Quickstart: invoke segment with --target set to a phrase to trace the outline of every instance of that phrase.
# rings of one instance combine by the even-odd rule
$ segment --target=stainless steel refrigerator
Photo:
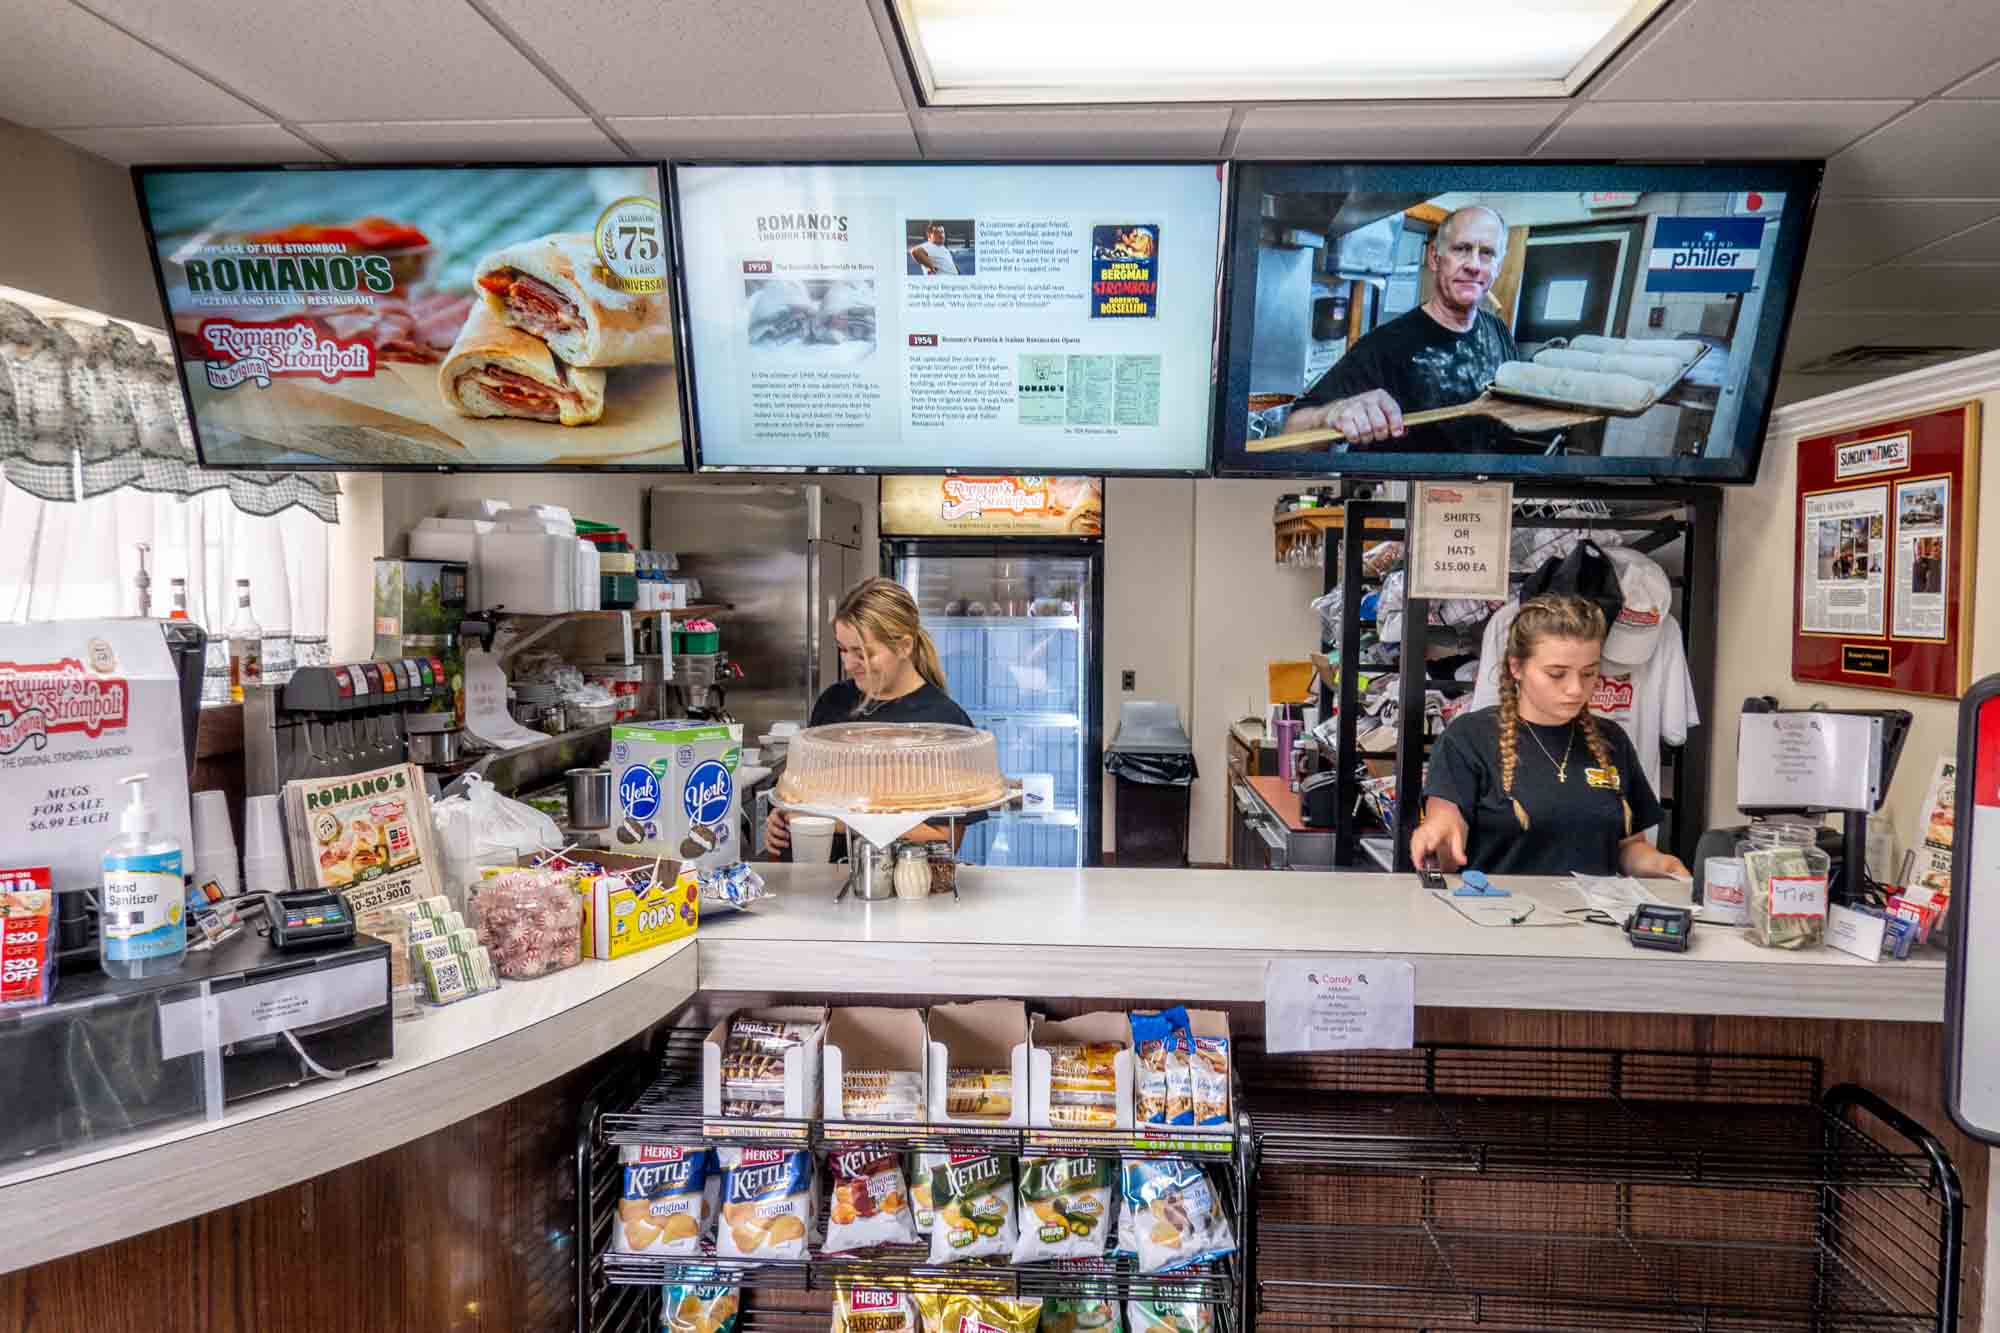
[[[1060,867],[1098,864],[1100,857],[1102,701],[1102,546],[1096,539],[981,538],[902,538],[883,541],[883,569],[912,592],[941,655],[949,692],[978,726],[996,734],[1002,770],[1010,780],[1023,782],[1027,799],[1020,810],[993,814],[967,832],[961,857],[975,864]]]
[[[861,507],[811,482],[711,482],[687,479],[656,483],[649,491],[647,548],[678,553],[681,573],[700,580],[703,600],[732,607],[721,623],[723,649],[745,675],[728,693],[729,712],[742,724],[745,743],[752,746],[778,721],[805,722],[820,691],[840,678],[831,618],[843,594],[861,578]]]

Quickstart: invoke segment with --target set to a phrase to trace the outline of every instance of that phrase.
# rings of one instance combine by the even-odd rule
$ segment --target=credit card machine
[[[281,951],[298,951],[348,943],[356,934],[353,910],[345,896],[336,892],[315,889],[264,895],[269,926],[269,944]]]

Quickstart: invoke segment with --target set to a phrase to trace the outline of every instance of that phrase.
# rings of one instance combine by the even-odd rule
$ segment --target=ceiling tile
[[[54,131],[55,136],[83,150],[122,164],[277,162],[312,162],[325,160],[325,155],[277,124],[255,124],[118,128]]]
[[[1623,68],[1592,88],[1591,97],[1601,100],[1696,100],[1753,97],[1760,100],[1828,98],[1910,99],[1928,96],[2000,55],[2000,24],[1995,24],[1992,0],[1925,0],[1919,5],[1886,4],[1879,0],[1696,0]]]
[[[5,43],[0,43],[0,119],[43,129],[138,124],[216,124],[261,118],[244,102],[91,15],[64,3],[37,2],[32,21],[8,21]]]
[[[1868,266],[1897,258],[1919,247],[2000,214],[2000,200],[1866,200],[1834,199],[1823,200],[1816,212],[1807,252],[1809,265]]]
[[[904,104],[868,4],[853,0],[842,3],[802,3],[798,0],[731,0],[727,3],[650,3],[645,0],[604,0],[586,5],[551,5],[538,0],[482,0],[487,8],[530,44],[596,112],[607,117],[651,117],[705,114],[841,113],[902,110]]]
[[[1539,151],[1539,156],[1691,157],[1820,157],[1837,151],[1905,108],[1906,103],[1873,101],[1747,102],[1596,102],[1580,104]],[[1478,107],[1466,108],[1467,119],[1477,119]]]
[[[398,0],[343,0],[336,14],[315,0],[261,0],[251,19],[241,7],[223,4],[189,4],[175,0],[85,0],[95,10],[291,121],[417,120],[575,115],[578,108],[469,5],[457,3],[413,6]]]
[[[1957,98],[2000,98],[2000,61],[1996,61],[1993,65],[1951,90],[1949,96]]]
[[[1954,263],[2000,263],[2000,216],[1996,220],[1923,248],[1902,258],[1902,262],[1912,264]],[[1989,205],[2000,215],[2000,199]]]
[[[1352,158],[1502,157],[1522,155],[1567,106],[1553,99],[1543,102],[1464,104],[1434,103],[1374,104],[1360,103],[1322,106],[1253,108],[1246,113],[1236,138],[1235,155],[1242,158],[1273,157]]]
[[[1782,365],[1791,369],[1857,344],[1892,346],[1963,346],[1978,352],[2000,347],[2000,316],[1946,316],[1900,315],[1857,319],[1851,314],[1813,316],[1802,313],[1794,318],[1788,330]]]
[[[628,117],[609,120],[611,127],[641,155],[657,157],[773,160],[789,158],[847,158],[912,159],[918,156],[917,142],[906,114],[873,115]]]
[[[300,127],[345,160],[378,162],[474,160],[491,161],[536,160],[553,157],[623,157],[618,147],[587,118],[545,120],[309,123]]]
[[[1877,196],[2000,197],[2000,154],[1993,151],[1994,140],[2000,139],[2000,100],[1946,100],[1921,104],[1908,115],[1840,153],[1829,164],[1824,192],[1829,196],[1852,195]]]
[[[1193,108],[1095,108],[1087,110],[936,110],[917,113],[917,123],[925,156],[932,158],[982,157],[1214,157],[1219,154],[1231,115],[1230,107]]]
[[[1839,266],[1816,263],[1809,258],[1808,265],[1801,278],[1800,291],[1804,291],[1844,281],[1865,270],[1860,266]]]
[[[1888,266],[1869,270],[1847,280],[1801,292],[1798,307],[1800,314],[1842,314],[1909,311],[1942,314],[2000,314],[2000,265],[1985,266],[1935,267]]]

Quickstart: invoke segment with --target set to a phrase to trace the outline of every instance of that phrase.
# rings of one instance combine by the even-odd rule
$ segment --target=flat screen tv
[[[1223,171],[1214,163],[674,165],[677,265],[682,278],[691,430],[698,469],[1202,475],[1209,469]]]
[[[1823,166],[1772,162],[1693,165],[1547,163],[1239,164],[1232,173],[1230,276],[1218,411],[1218,471],[1224,475],[1674,480],[1742,483],[1754,481]]]
[[[680,469],[684,467],[662,172],[657,163],[593,165],[135,169],[135,179],[201,461],[216,468],[386,470]]]

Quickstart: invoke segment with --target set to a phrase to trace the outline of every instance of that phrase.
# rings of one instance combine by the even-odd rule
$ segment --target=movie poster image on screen
[[[202,458],[209,465],[251,467],[681,467],[683,459],[665,215],[658,167],[623,164],[560,167],[142,170],[137,178]]]
[[[1819,168],[1788,163],[1699,165],[1261,163],[1236,169],[1229,316],[1224,346],[1220,468],[1223,472],[1448,477],[1497,474],[1742,481],[1754,474]]]
[[[975,276],[977,272],[976,220],[968,218],[930,218],[905,220],[906,275],[912,277],[950,278]]]
[[[1159,230],[1158,224],[1112,224],[1092,227],[1092,316],[1098,318],[1148,318],[1156,315],[1159,290],[1158,258]]]

